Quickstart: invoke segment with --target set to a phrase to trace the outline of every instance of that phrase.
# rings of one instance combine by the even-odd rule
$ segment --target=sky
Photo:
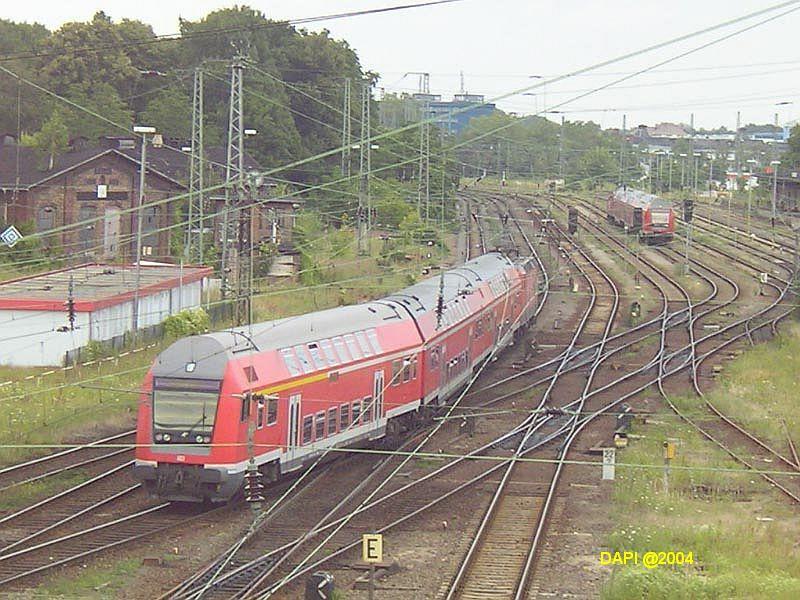
[[[690,123],[693,114],[695,127],[735,127],[738,110],[742,124],[774,122],[776,113],[780,125],[800,118],[800,48],[795,37],[800,29],[800,0],[783,10],[798,10],[771,22],[679,58],[661,66],[656,65],[770,16],[762,16],[587,73],[555,82],[548,80],[780,3],[776,0],[526,0],[463,0],[456,3],[314,23],[308,29],[329,29],[333,37],[345,40],[356,50],[364,67],[381,75],[376,94],[418,91],[419,77],[408,72],[429,72],[431,92],[448,99],[461,90],[461,72],[465,91],[497,99],[498,108],[520,114],[559,110],[568,120],[591,120],[605,127],[621,127],[624,115],[628,127],[665,121]],[[54,30],[67,21],[86,21],[99,9],[114,19],[131,18],[150,23],[158,35],[178,32],[178,18],[197,20],[214,10],[236,4],[219,0],[57,0],[31,0],[2,4],[0,18],[17,21],[38,22]],[[254,0],[245,3],[278,20],[412,3],[420,0]],[[552,111],[547,118],[558,121],[562,115]],[[510,94],[534,86],[526,93]]]

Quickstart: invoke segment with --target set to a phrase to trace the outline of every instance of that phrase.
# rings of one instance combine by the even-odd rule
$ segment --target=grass
[[[665,490],[663,469],[618,467],[613,500],[614,528],[607,541],[610,550],[694,552],[694,564],[646,570],[642,565],[614,566],[601,595],[606,600],[688,598],[799,598],[800,594],[800,522],[796,510],[757,476],[747,472],[722,472],[714,468],[743,468],[669,411],[645,425],[637,423],[630,445],[618,460],[628,464],[662,465],[663,442],[669,438],[677,443],[676,467],[695,467],[691,470],[671,469],[669,491]],[[797,408],[790,406],[792,397],[797,398],[798,325],[793,325],[782,339],[754,349],[732,363],[725,381],[711,396],[728,398],[732,406],[769,404],[774,411],[788,409],[787,418],[796,418]],[[677,406],[693,415],[705,415],[698,398],[692,397],[675,398]],[[779,436],[783,429],[778,422],[765,423],[765,435]]]
[[[800,323],[788,322],[777,339],[768,344],[757,346],[725,366],[724,379],[719,387],[708,395],[708,399],[721,411],[771,443],[776,450],[787,453],[787,437],[781,421],[785,421],[789,434],[800,452],[800,366]]]
[[[45,479],[18,486],[0,493],[0,511],[13,511],[29,505],[47,496],[79,484],[87,480],[88,476],[85,472],[78,470],[72,470],[49,477]]]
[[[16,598],[20,600],[27,598],[36,598],[73,599],[78,598],[86,600],[95,599],[100,600],[112,597],[118,597],[122,598],[128,596],[124,589],[131,576],[141,567],[141,558],[125,558],[114,562],[109,565],[95,565],[85,568],[78,576],[66,578],[59,577],[45,583],[35,591],[23,592]],[[28,596],[24,594],[33,594]]]

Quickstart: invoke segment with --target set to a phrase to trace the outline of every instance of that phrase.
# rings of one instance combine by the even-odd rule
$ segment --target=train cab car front
[[[168,462],[159,463],[155,461],[136,460],[133,471],[134,478],[140,482],[149,494],[163,500],[183,502],[205,502],[220,503],[229,501],[241,487],[243,482],[243,471],[231,472],[223,467],[211,467],[204,465],[186,465]]]

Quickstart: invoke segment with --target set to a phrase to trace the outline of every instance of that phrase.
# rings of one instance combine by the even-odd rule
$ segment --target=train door
[[[643,222],[643,212],[641,208],[634,208],[633,215],[633,230],[637,231],[641,230]]]
[[[301,400],[301,394],[290,395],[288,403],[289,407],[288,431],[286,449],[287,460],[291,460],[295,457],[299,443],[300,404]]]
[[[382,369],[374,372],[374,392],[373,396],[375,405],[374,415],[376,420],[381,418],[383,414],[384,384],[384,372]]]

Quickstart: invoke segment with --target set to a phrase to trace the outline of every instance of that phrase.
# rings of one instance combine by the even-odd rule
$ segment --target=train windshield
[[[664,225],[669,223],[670,210],[651,210],[651,218],[653,224]]]
[[[214,425],[219,395],[219,382],[199,380],[180,380],[160,378],[155,381],[153,400],[153,423],[155,429],[175,431],[198,435],[211,433]]]

